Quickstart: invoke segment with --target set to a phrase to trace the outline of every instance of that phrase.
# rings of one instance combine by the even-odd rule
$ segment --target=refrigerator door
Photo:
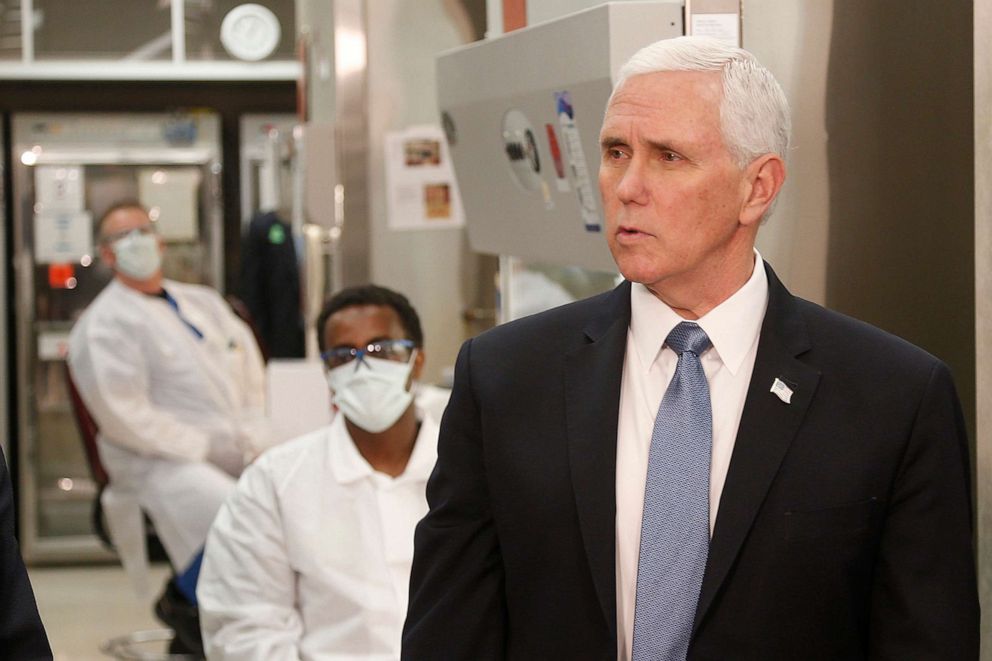
[[[28,562],[67,562],[108,557],[93,532],[92,509],[97,492],[77,429],[67,393],[64,359],[70,327],[112,276],[97,257],[94,235],[98,219],[115,201],[135,199],[148,208],[168,246],[163,267],[168,278],[217,286],[222,283],[222,229],[219,182],[221,167],[219,118],[210,112],[187,115],[141,114],[20,114],[12,117],[12,141],[17,339],[17,390],[19,429],[21,537],[23,555]]]

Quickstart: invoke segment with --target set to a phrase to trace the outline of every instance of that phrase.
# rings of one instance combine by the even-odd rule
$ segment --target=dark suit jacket
[[[688,656],[691,660],[943,659],[960,661],[978,658],[978,602],[972,548],[967,441],[957,396],[947,367],[929,354],[877,329],[791,296],[768,267],[769,301],[741,422],[718,512]],[[630,312],[628,283],[615,291],[496,328],[464,344],[457,362],[454,389],[441,426],[438,464],[427,488],[431,511],[417,528],[409,610],[404,632],[403,659],[616,659],[615,534],[615,461],[620,385]],[[795,391],[789,405],[768,391],[777,377]]]
[[[275,212],[268,212],[253,216],[243,242],[241,296],[251,315],[251,320],[257,330],[268,356],[272,358],[301,358],[305,355],[300,276],[292,230]]]
[[[0,452],[0,659],[14,659],[21,661],[53,658],[46,633],[39,616],[35,600],[14,534],[14,507],[10,482],[2,452]]]

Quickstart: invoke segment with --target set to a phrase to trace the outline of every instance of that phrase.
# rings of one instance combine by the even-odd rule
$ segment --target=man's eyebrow
[[[600,141],[601,148],[605,150],[608,149],[619,146],[625,146],[626,142],[619,137],[609,136],[603,136]]]
[[[680,149],[669,141],[644,140],[642,141],[651,151],[660,152],[670,151],[678,153],[682,153]],[[606,150],[621,146],[627,146],[627,142],[621,138],[607,135],[602,137],[600,141],[601,149]]]
[[[645,140],[645,142],[652,151],[659,152],[671,151],[672,152],[681,153],[681,150],[670,142],[649,140]]]

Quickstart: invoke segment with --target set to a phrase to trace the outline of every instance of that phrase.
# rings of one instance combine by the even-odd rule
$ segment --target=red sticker
[[[75,276],[75,268],[73,264],[69,263],[65,264],[50,264],[48,268],[48,279],[50,287],[56,289],[74,289],[77,284],[77,280]]]
[[[557,176],[560,180],[565,178],[565,171],[560,149],[554,127],[548,122],[546,129],[549,145],[553,160]]]

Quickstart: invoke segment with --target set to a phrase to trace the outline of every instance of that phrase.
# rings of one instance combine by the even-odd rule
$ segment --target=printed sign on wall
[[[385,142],[386,177],[389,228],[398,230],[433,229],[460,227],[464,224],[464,214],[451,166],[447,143],[440,126],[419,126],[386,134]]]

